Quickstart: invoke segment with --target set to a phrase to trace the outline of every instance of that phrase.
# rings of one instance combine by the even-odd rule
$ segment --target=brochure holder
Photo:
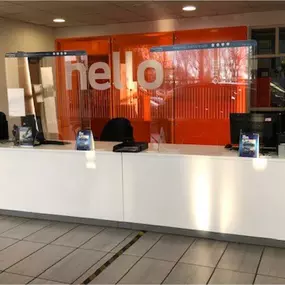
[[[91,130],[80,130],[77,135],[76,140],[76,150],[83,151],[93,151],[95,150],[95,146],[93,136],[93,134]]]
[[[259,134],[251,133],[242,133],[240,134],[239,149],[239,156],[242,157],[258,158],[259,156]]]

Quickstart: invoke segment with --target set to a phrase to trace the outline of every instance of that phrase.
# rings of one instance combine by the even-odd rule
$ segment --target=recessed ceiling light
[[[53,19],[53,22],[58,23],[64,23],[65,21],[65,20],[61,18],[60,18]]]
[[[182,10],[185,11],[195,11],[196,9],[196,7],[194,6],[185,6],[185,8],[184,6]]]

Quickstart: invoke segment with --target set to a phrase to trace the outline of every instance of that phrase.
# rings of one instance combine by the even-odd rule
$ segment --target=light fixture
[[[65,21],[66,20],[61,18],[60,18],[53,19],[53,22],[58,23],[64,23]]]
[[[184,11],[195,11],[196,9],[196,7],[191,5],[192,6],[185,6],[181,9]]]

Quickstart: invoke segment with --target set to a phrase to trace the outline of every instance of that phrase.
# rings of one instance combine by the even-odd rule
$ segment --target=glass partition
[[[14,125],[19,126],[27,123],[35,127],[37,131],[44,139],[63,140],[74,140],[78,130],[84,128],[90,128],[90,105],[88,93],[89,88],[88,79],[88,65],[86,52],[82,51],[63,51],[59,52],[45,52],[33,53],[19,52],[6,54],[5,58],[8,106],[9,137],[12,137],[11,131]]]
[[[256,89],[255,84],[256,63],[254,58],[256,50],[256,41],[235,41],[227,42],[164,46],[151,48],[151,58],[164,57],[168,63],[170,71],[166,71],[164,66],[164,77],[163,82],[159,88],[153,91],[153,100],[157,103],[153,107],[151,122],[152,137],[158,137],[157,141],[165,143],[171,142],[177,144],[224,145],[230,143],[230,113],[245,113],[249,111],[250,95],[254,98]]]

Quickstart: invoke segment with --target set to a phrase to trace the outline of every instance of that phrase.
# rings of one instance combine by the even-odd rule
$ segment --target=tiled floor
[[[147,232],[142,237],[89,283],[94,284],[254,284],[285,284],[285,249],[281,249],[192,238],[183,236],[165,235],[157,233]],[[136,236],[137,232],[131,230],[119,229],[45,221],[0,216],[0,284],[81,284],[106,262],[109,260]]]

